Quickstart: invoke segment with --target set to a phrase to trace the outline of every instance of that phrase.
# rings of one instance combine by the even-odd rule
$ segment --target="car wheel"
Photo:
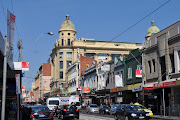
[[[79,116],[75,117],[78,119],[79,119]]]
[[[129,119],[126,115],[125,120],[129,120]]]

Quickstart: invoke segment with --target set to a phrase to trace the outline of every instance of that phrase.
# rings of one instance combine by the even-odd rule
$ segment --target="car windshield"
[[[90,107],[97,107],[97,105],[90,105]]]
[[[46,107],[32,107],[32,112],[35,113],[45,112],[49,112],[49,109]]]
[[[109,108],[109,106],[103,106],[103,108]]]
[[[57,100],[51,100],[50,102],[49,100],[49,105],[59,105],[59,101]]]
[[[139,106],[135,105],[129,105],[125,107],[126,110],[131,111],[131,110],[136,111],[139,109],[141,109]]]
[[[142,109],[148,109],[144,106],[138,106]]]

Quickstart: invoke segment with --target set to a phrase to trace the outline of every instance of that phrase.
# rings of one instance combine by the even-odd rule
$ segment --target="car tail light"
[[[67,110],[65,109],[62,110],[65,112],[67,112]]]
[[[75,111],[78,112],[80,110],[78,109]]]
[[[49,116],[49,117],[53,117],[53,113],[51,112]]]
[[[35,118],[33,114],[32,115],[31,113],[30,118]]]
[[[56,110],[56,112],[59,112],[59,110]]]

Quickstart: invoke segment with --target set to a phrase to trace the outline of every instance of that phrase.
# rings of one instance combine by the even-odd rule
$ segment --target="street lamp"
[[[42,35],[46,34],[50,35],[54,35],[53,32],[50,32],[46,33],[41,33],[40,35],[34,42],[25,52],[21,57],[22,58],[33,46],[41,37]]]

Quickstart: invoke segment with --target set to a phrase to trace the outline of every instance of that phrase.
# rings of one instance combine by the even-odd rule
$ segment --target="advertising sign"
[[[141,87],[132,88],[132,92],[138,92],[142,91],[142,87],[140,86]]]
[[[15,26],[14,28],[15,24],[15,17],[16,19],[15,15],[13,15],[8,9],[7,11],[7,39],[9,43],[9,52],[8,57],[9,55],[8,60],[9,58],[12,62],[13,60],[14,46],[14,34]]]
[[[118,75],[115,75],[115,86],[118,87],[123,87],[123,85],[122,74]]]
[[[153,87],[154,89],[157,88],[167,87],[176,86],[176,81],[172,81],[168,82],[164,82],[158,83],[153,84]]]
[[[16,70],[29,71],[29,62],[14,62],[14,69]]]
[[[110,71],[110,65],[109,64],[105,64],[101,66],[101,71],[107,72],[105,71]]]
[[[20,94],[20,74],[16,74],[15,77],[16,75],[16,94]]]
[[[138,78],[142,78],[142,70],[138,70],[137,68],[136,73],[136,77]]]
[[[29,62],[22,62],[22,71],[29,71]]]
[[[89,93],[90,91],[90,87],[84,87],[83,89],[83,93]]]

